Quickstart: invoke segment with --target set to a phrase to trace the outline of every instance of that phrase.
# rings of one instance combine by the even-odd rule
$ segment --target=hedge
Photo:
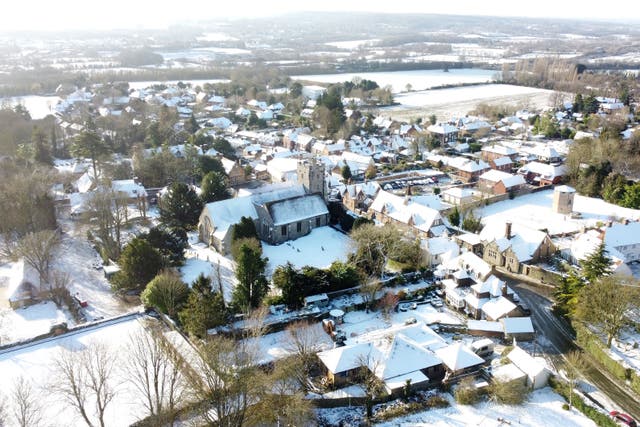
[[[597,409],[585,403],[581,396],[580,396],[574,392],[571,393],[573,406],[574,407],[601,427],[619,427],[608,415],[604,414]],[[553,390],[559,394],[568,402],[570,390],[568,384],[559,380],[554,377],[550,377],[549,383]]]
[[[611,374],[623,381],[629,381],[633,391],[640,394],[640,377],[634,369],[630,368],[626,368],[618,362],[614,360],[603,346],[602,342],[599,337],[590,331],[583,325],[575,323],[575,328],[577,335],[578,344],[607,370]]]

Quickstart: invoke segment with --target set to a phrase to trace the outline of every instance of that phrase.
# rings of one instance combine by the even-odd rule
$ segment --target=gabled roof
[[[530,260],[536,251],[544,241],[547,235],[543,232],[526,227],[516,223],[512,224],[511,234],[512,238],[508,239],[505,236],[506,223],[502,220],[490,220],[485,226],[480,233],[480,237],[483,241],[490,242],[495,241],[500,249],[501,252],[510,247],[517,257],[518,261],[523,262]]]
[[[616,223],[605,229],[605,245],[615,248],[621,246],[636,244],[640,243],[640,222],[630,222],[627,224]]]
[[[547,369],[544,361],[539,358],[535,358],[519,347],[517,345],[507,356],[510,361],[526,374],[530,377],[534,377]]]
[[[496,276],[492,275],[483,282],[472,285],[471,288],[476,292],[480,294],[486,293],[490,293],[490,296],[497,297],[502,295],[502,289],[504,285],[505,287],[505,282],[499,279]]]
[[[487,302],[482,306],[482,310],[485,314],[488,317],[495,320],[499,319],[505,316],[515,309],[516,305],[504,297],[501,296],[497,298],[493,298]]]
[[[387,216],[402,223],[409,225],[423,232],[428,232],[435,222],[441,219],[440,213],[436,210],[388,192],[380,190],[370,208],[375,212],[382,213]]]
[[[319,195],[307,195],[275,202],[269,207],[269,211],[272,217],[275,226],[283,225],[319,216],[328,214],[328,210],[325,203]]]
[[[252,201],[252,197],[239,197],[206,204],[205,208],[215,228],[214,235],[222,240],[230,230],[232,226],[239,222],[242,216],[249,217],[255,220],[259,218]]]

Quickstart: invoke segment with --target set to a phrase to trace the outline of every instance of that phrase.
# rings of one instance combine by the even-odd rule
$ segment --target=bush
[[[455,390],[454,395],[456,402],[465,405],[472,405],[480,401],[482,395],[480,391],[475,387],[473,382],[474,378],[472,377],[467,377],[462,380],[458,385]]]
[[[513,381],[503,382],[495,381],[490,387],[489,391],[492,399],[500,403],[510,405],[520,405],[526,401],[530,390],[523,381]]]
[[[567,412],[570,408],[568,404],[566,403],[565,402],[562,406],[563,411],[564,410],[567,410]]]

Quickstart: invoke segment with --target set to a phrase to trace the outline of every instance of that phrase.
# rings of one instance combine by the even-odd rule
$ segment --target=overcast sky
[[[358,11],[412,13],[428,13],[478,15],[515,16],[640,21],[640,8],[636,0],[608,0],[599,6],[594,2],[580,2],[557,0],[514,1],[494,0],[381,0],[320,0],[316,2],[301,0],[181,0],[175,1],[155,0],[13,0],[0,7],[1,18],[0,31],[27,30],[101,29],[122,28],[162,28],[180,21],[191,21],[219,16],[262,16],[302,10],[341,11]]]

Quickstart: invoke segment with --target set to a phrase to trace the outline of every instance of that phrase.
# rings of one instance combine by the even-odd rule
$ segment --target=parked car
[[[407,319],[406,319],[404,323],[405,325],[409,325],[417,323],[417,321],[415,317],[411,317]]]
[[[410,305],[410,309],[413,310],[417,309],[417,303],[413,302],[415,303],[411,303]]]
[[[610,412],[610,415],[614,420],[617,424],[624,426],[633,427],[637,427],[636,421],[629,415],[615,410]]]
[[[404,312],[408,311],[409,307],[409,305],[407,304],[399,304],[398,308],[400,312],[401,311]]]
[[[439,308],[443,306],[443,303],[441,299],[437,298],[432,300],[431,303],[434,307]]]

